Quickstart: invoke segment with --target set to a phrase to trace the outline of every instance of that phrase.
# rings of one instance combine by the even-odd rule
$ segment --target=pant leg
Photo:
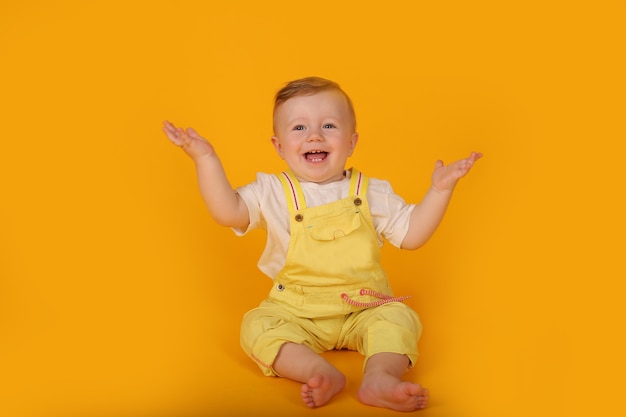
[[[364,370],[368,359],[375,354],[385,352],[403,354],[409,358],[411,367],[415,364],[419,355],[417,344],[422,332],[422,325],[418,315],[409,307],[402,303],[392,302],[377,307],[369,308],[353,314],[346,320],[338,347],[358,351],[365,356]]]
[[[274,362],[283,344],[290,342],[307,346],[318,353],[333,349],[334,341],[329,342],[325,339],[329,333],[315,320],[297,317],[280,306],[267,300],[258,307],[246,313],[241,324],[240,341],[242,348],[246,354],[254,360],[266,376],[278,376],[273,368]]]

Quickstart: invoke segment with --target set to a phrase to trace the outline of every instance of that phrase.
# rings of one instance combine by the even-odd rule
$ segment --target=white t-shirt
[[[289,242],[290,217],[285,195],[279,178],[275,175],[258,172],[256,181],[236,189],[248,207],[251,222],[246,230],[233,229],[237,235],[241,236],[254,229],[265,229],[267,233],[267,243],[258,263],[259,269],[273,279],[284,266]],[[415,205],[406,203],[402,198],[394,193],[390,184],[384,180],[369,178],[367,198],[373,223],[381,246],[383,238],[396,247],[400,246],[408,230],[410,215]],[[300,183],[304,194],[306,207],[314,207],[348,197],[351,170],[347,170],[343,180],[323,185],[309,182]]]

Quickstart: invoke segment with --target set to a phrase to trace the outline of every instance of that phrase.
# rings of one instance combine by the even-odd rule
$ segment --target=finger
[[[168,131],[174,132],[176,129],[174,125],[170,122],[168,121],[164,121],[163,124],[163,129],[167,130]]]
[[[167,134],[170,139],[175,138],[178,136],[176,127],[172,124],[169,122],[165,121],[163,124],[163,131]]]
[[[442,160],[437,160],[435,164],[435,169],[440,168],[444,166],[444,164]]]
[[[472,159],[472,157],[471,157],[464,160],[460,161],[459,168],[459,172],[461,176],[463,176],[467,174],[473,166],[474,162],[477,159]]]
[[[177,138],[178,136],[180,144],[179,146],[185,146],[189,141],[189,137],[183,128],[178,127],[176,130]]]
[[[483,156],[483,154],[479,152],[472,152],[469,158],[474,162],[475,161],[479,159]]]
[[[176,145],[181,147],[185,145],[188,140],[188,138],[186,134],[182,128],[178,128],[170,124],[170,126],[162,128],[172,143]]]
[[[175,131],[172,131],[165,127],[162,128],[162,129],[164,133],[165,133],[169,140],[178,145],[178,143],[179,139]]]
[[[186,132],[190,137],[199,138],[197,139],[202,139],[202,138],[193,128],[189,127]]]

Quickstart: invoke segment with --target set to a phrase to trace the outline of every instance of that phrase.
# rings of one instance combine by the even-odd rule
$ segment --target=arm
[[[246,205],[239,195],[235,193],[226,176],[225,171],[212,145],[198,134],[194,129],[190,128],[186,130],[176,127],[166,120],[162,129],[172,143],[182,148],[185,153],[195,162],[200,191],[204,201],[211,215],[217,223],[223,226],[245,229],[249,223],[249,213]]]
[[[469,157],[458,161],[449,165],[445,166],[442,161],[437,161],[432,177],[432,186],[427,192],[420,204],[415,207],[411,214],[409,225],[409,229],[401,245],[402,249],[417,249],[427,242],[434,233],[442,220],[452,195],[454,188],[459,180],[469,172],[475,161],[482,157],[481,153],[472,152]]]

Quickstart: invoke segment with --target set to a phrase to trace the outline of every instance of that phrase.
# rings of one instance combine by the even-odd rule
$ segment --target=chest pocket
[[[320,241],[329,241],[338,239],[349,235],[361,227],[361,218],[358,207],[353,206],[321,216],[314,217],[305,223],[305,227],[312,239]]]

